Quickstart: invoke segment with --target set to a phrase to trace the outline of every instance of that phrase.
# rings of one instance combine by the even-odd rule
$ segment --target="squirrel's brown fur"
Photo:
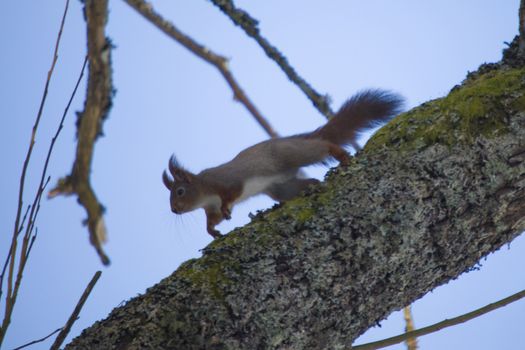
[[[317,183],[317,179],[305,179],[298,176],[301,167],[323,162],[330,156],[345,165],[350,157],[343,147],[348,144],[358,149],[356,141],[359,132],[385,122],[400,112],[404,100],[399,95],[381,90],[366,90],[351,97],[331,119],[323,126],[310,133],[301,134],[288,137],[276,138],[261,142],[242,151],[232,160],[222,165],[204,170],[196,175],[181,167],[173,155],[168,163],[172,179],[165,170],[162,180],[171,193],[170,200],[172,212],[179,214],[199,208],[204,208],[207,216],[207,230],[214,238],[221,235],[214,227],[223,220],[231,218],[231,211],[234,204],[256,194],[263,193],[278,201],[285,201],[295,197],[310,185]]]

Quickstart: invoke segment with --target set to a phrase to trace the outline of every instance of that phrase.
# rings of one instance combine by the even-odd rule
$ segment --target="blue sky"
[[[5,346],[6,350],[45,335],[64,324],[91,276],[99,268],[104,272],[71,333],[73,337],[95,321],[105,317],[116,305],[138,294],[175,270],[181,262],[196,256],[212,239],[205,231],[204,213],[199,211],[176,218],[169,210],[168,195],[159,177],[173,152],[188,169],[196,171],[225,162],[246,147],[267,137],[243,107],[232,99],[231,91],[216,70],[165,36],[121,1],[111,1],[108,33],[117,47],[113,52],[114,84],[117,92],[109,119],[104,125],[105,136],[96,143],[92,180],[98,196],[107,209],[106,221],[110,237],[106,249],[113,262],[109,268],[103,268],[88,241],[86,230],[80,225],[85,215],[73,198],[44,199],[37,226],[40,233],[29,262]],[[319,91],[332,97],[334,110],[355,91],[369,87],[389,88],[404,95],[410,107],[444,95],[482,63],[499,61],[504,44],[516,35],[518,0],[332,1],[267,0],[263,2],[235,1],[260,21],[261,33],[282,51],[299,73]],[[0,185],[0,254],[6,254],[15,216],[18,180],[51,59],[64,1],[8,1],[0,15],[0,117],[0,157],[3,167]],[[215,51],[231,59],[230,67],[245,91],[280,134],[287,135],[312,130],[325,121],[305,97],[245,34],[208,1],[162,1],[152,2],[158,11],[188,34]],[[416,326],[423,326],[466,312],[525,288],[524,262],[525,240],[522,236],[482,262],[479,270],[464,275],[418,300],[413,307]],[[25,202],[31,202],[46,151],[79,73],[85,52],[85,26],[79,0],[70,4],[58,60],[29,172]],[[523,342],[525,302],[520,302],[463,325],[420,339],[421,349],[465,348],[486,349],[502,348],[517,349]],[[69,172],[73,161],[75,142],[75,111],[82,110],[85,93],[84,81],[76,97],[52,158],[49,171],[52,183]],[[218,226],[224,232],[249,222],[248,213],[273,205],[269,199],[258,197],[235,208],[232,221]],[[403,332],[402,314],[397,313],[369,332],[357,342],[369,341]],[[321,177],[326,169],[316,167],[308,172]],[[32,348],[48,349],[49,342]]]

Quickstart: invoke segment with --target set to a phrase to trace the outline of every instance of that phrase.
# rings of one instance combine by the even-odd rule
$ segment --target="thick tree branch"
[[[69,349],[115,348],[124,349],[341,349],[350,347],[354,339],[374,324],[440,285],[473,268],[480,259],[509,242],[525,230],[525,68],[511,68],[503,63],[483,67],[443,99],[434,100],[396,118],[378,132],[349,166],[333,172],[315,192],[256,216],[250,224],[214,241],[205,249],[201,258],[190,260],[168,277],[142,295],[117,308],[104,320],[86,330],[66,348]]]
[[[187,35],[183,33],[171,23],[163,18],[154,10],[152,5],[142,0],[123,0],[159,29],[167,35],[178,42],[197,56],[216,67],[227,82],[234,94],[234,98],[245,106],[262,128],[267,132],[269,136],[274,137],[279,136],[276,132],[258,110],[247,96],[234,77],[228,67],[228,62],[226,58],[215,53],[197,42]]]
[[[287,58],[274,46],[265,38],[260,34],[258,26],[258,21],[252,17],[245,11],[236,7],[233,3],[233,0],[209,0],[233,21],[234,24],[242,28],[246,34],[254,39],[264,51],[269,58],[275,61],[280,68],[293,83],[297,85],[310,100],[319,112],[328,118],[332,117],[334,114],[330,107],[330,99],[325,95],[321,95],[302,78],[288,62]]]
[[[103,264],[109,264],[109,259],[102,248],[102,244],[106,239],[106,230],[103,215],[103,205],[98,201],[90,182],[91,166],[95,141],[102,133],[102,124],[107,117],[111,107],[113,91],[111,75],[111,60],[110,56],[111,44],[109,40],[105,35],[105,27],[107,20],[107,0],[86,0],[84,9],[87,26],[87,37],[89,68],[89,74],[86,99],[83,112],[79,113],[77,123],[77,143],[76,158],[70,175],[59,180],[55,188],[50,192],[50,196],[61,194],[69,195],[76,194],[79,202],[85,209],[87,213],[86,223],[89,231],[91,243],[95,248]]]

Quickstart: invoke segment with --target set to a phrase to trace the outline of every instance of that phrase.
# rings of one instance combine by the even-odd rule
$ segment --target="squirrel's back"
[[[401,111],[403,103],[403,98],[395,93],[383,90],[371,89],[357,93],[345,102],[335,116],[328,121],[325,125],[309,133],[270,139],[254,145],[242,151],[231,161],[217,167],[206,169],[198,175],[212,182],[218,178],[225,183],[239,183],[249,178],[261,177],[271,177],[286,173],[293,177],[300,167],[323,162],[328,157],[345,156],[346,152],[341,147],[350,144],[357,149],[356,138],[360,132],[388,121]]]

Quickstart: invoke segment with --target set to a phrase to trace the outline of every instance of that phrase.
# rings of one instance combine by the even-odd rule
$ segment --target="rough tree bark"
[[[377,133],[350,166],[331,171],[326,182],[305,196],[257,215],[251,223],[211,243],[200,258],[188,261],[172,274],[140,296],[117,308],[104,320],[97,322],[69,344],[67,349],[348,349],[356,337],[395,310],[401,309],[434,288],[473,268],[480,259],[513,239],[525,229],[525,67],[514,64],[513,57],[519,44],[515,40],[502,63],[483,66],[460,86],[455,86],[447,97],[432,101],[399,116]]]

